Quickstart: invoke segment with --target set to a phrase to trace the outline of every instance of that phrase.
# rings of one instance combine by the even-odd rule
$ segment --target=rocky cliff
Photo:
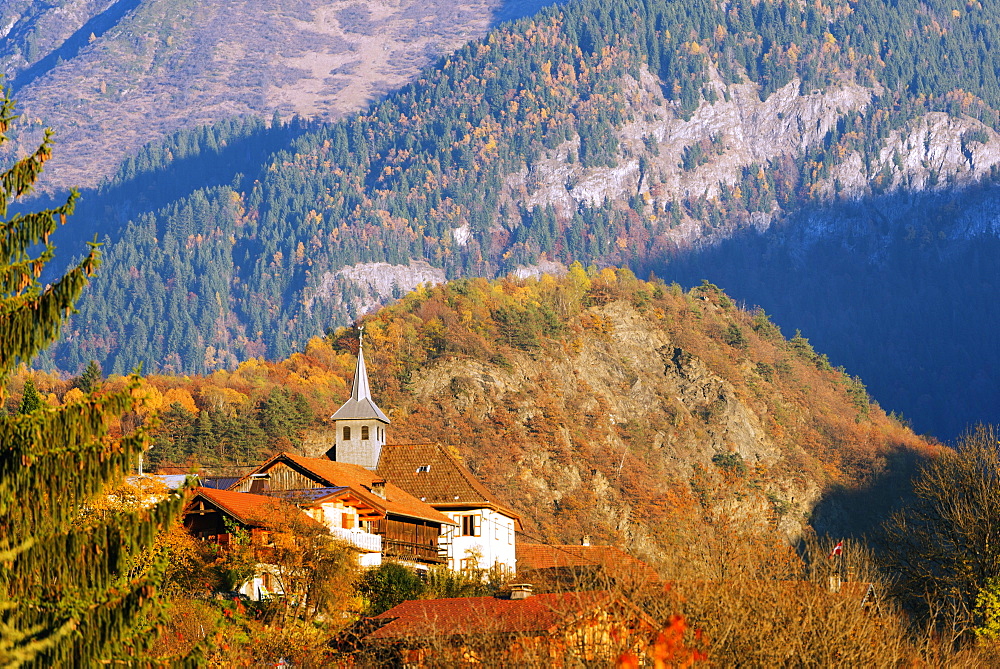
[[[833,84],[822,89],[804,90],[798,77],[761,100],[761,86],[751,83],[725,84],[713,68],[711,79],[712,100],[705,99],[688,119],[664,95],[662,81],[643,66],[639,79],[625,78],[621,87],[629,92],[631,120],[616,131],[618,150],[613,166],[584,167],[574,157],[580,151],[580,137],[574,137],[507,182],[513,198],[523,208],[551,205],[561,217],[570,217],[582,207],[597,207],[607,202],[641,197],[652,212],[669,211],[687,198],[712,202],[731,195],[751,167],[755,175],[763,168],[796,158],[830,144],[830,136],[849,115],[880,114],[869,106],[880,88],[862,86],[852,81]],[[1000,159],[1000,134],[972,116],[927,111],[879,138],[874,149],[843,148],[830,160],[830,172],[808,187],[812,203],[858,200],[877,194],[958,191],[992,178]],[[707,226],[704,217],[686,210],[664,235],[679,248],[701,247],[730,237],[739,226],[762,230],[803,203],[787,211],[776,201],[763,210],[740,217],[730,217],[720,226]],[[685,152],[707,146],[697,164],[685,164]],[[824,238],[840,233],[831,228],[813,231]]]
[[[786,342],[762,314],[741,311],[712,286],[685,293],[624,278],[611,289],[597,277],[590,286],[594,304],[576,311],[556,287],[548,296],[543,286],[565,286],[582,275],[574,269],[567,278],[494,288],[565,310],[565,327],[556,335],[522,348],[471,342],[484,325],[465,315],[475,313],[479,290],[448,284],[378,313],[366,322],[369,364],[381,403],[392,419],[392,441],[403,442],[433,439],[452,446],[487,484],[522,514],[527,536],[572,543],[584,535],[626,545],[673,569],[694,564],[735,537],[799,537],[806,531],[853,533],[887,510],[904,487],[912,463],[935,449],[871,404],[860,383],[835,370],[800,337]],[[413,346],[431,345],[418,335],[407,343],[397,340],[402,327],[433,328],[435,323],[451,324],[438,348],[445,351],[423,361]],[[387,370],[387,361],[398,353],[410,358],[409,371],[400,372],[398,360]],[[403,375],[408,381],[395,393],[393,373]],[[495,301],[492,313],[507,313]]]

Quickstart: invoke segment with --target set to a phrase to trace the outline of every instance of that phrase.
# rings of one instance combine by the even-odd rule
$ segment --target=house
[[[420,444],[392,444],[383,446],[376,472],[449,517],[455,525],[445,526],[438,545],[451,570],[500,568],[514,574],[516,564],[515,533],[521,527],[518,515],[504,505],[452,454],[441,444]]]
[[[361,534],[378,536],[381,544],[381,556],[388,556],[421,569],[445,562],[439,554],[438,543],[442,527],[452,525],[449,518],[394,484],[387,482],[376,473],[356,464],[337,462],[324,458],[311,458],[281,452],[232,485],[231,491],[264,495],[279,495],[313,510],[313,517],[349,541],[367,539]],[[367,564],[378,564],[374,558],[366,558]]]
[[[515,567],[515,533],[521,524],[518,516],[495,497],[456,457],[439,444],[387,444],[387,429],[391,421],[372,399],[362,343],[360,346],[351,397],[330,417],[333,424],[333,443],[326,452],[327,460],[366,468],[450,518],[450,524],[443,524],[439,542],[439,552],[444,563],[453,570],[499,568],[512,573]]]
[[[297,506],[307,515],[325,527],[331,535],[349,544],[358,552],[358,563],[364,567],[378,566],[381,562],[383,547],[382,536],[366,531],[366,524],[379,521],[386,517],[386,507],[375,495],[362,492],[348,486],[335,487],[322,487],[303,490],[277,491],[265,491],[265,495],[282,499]]]
[[[369,627],[360,639],[363,654],[392,665],[416,667],[476,664],[503,666],[610,666],[623,651],[642,656],[656,627],[654,621],[638,608],[607,591],[571,592],[532,595],[529,587],[515,586],[510,598],[478,597],[407,601],[367,621]]]
[[[282,533],[298,534],[310,531],[323,531],[322,526],[295,506],[274,497],[205,488],[197,488],[183,511],[184,528],[195,537],[225,547],[234,547],[244,538],[257,561],[255,573],[249,580],[241,584],[233,584],[237,591],[256,601],[285,591],[271,555],[276,535]]]
[[[539,584],[549,588],[595,589],[614,588],[620,591],[632,593],[660,584],[658,574],[650,565],[613,546],[590,545],[589,538],[585,538],[583,545],[557,545],[518,543],[517,548],[517,572],[519,579]]]

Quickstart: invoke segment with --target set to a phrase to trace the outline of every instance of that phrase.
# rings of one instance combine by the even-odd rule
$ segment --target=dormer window
[[[427,473],[430,471],[431,467],[430,465],[422,465],[417,467],[416,472],[417,473]]]
[[[343,439],[348,442],[351,438],[351,430],[350,426],[345,426],[343,429]]]
[[[369,430],[369,426],[366,425],[361,427],[361,439],[364,440],[368,440],[370,436]]]

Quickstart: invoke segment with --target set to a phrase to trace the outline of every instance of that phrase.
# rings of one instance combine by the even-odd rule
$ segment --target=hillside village
[[[433,565],[445,565],[451,570],[497,569],[510,574],[516,573],[516,533],[520,523],[518,515],[499,501],[457,458],[438,444],[387,444],[390,421],[371,396],[363,349],[359,349],[358,360],[351,396],[331,418],[333,428],[330,448],[322,458],[305,457],[287,452],[277,454],[241,478],[206,478],[185,513],[185,526],[194,536],[224,544],[228,541],[228,526],[235,523],[245,528],[265,528],[268,512],[276,509],[276,502],[297,507],[301,513],[356,549],[362,566],[378,566],[386,559],[397,560],[418,571]],[[241,590],[254,600],[275,591],[265,571]]]
[[[1000,0],[738,1],[503,0],[206,2],[202,0],[12,0],[0,7],[0,155],[0,578],[0,667],[35,669],[102,666],[423,668],[478,667],[1000,667],[1000,426],[998,258],[1000,254],[1000,61],[987,55],[1000,43]]]
[[[186,506],[182,525],[194,537],[227,550],[241,535],[249,538],[257,562],[251,576],[237,586],[235,594],[253,602],[301,596],[300,585],[269,560],[277,532],[298,534],[294,541],[307,541],[310,533],[325,532],[349,546],[361,568],[375,568],[389,561],[425,576],[433,566],[464,574],[487,574],[506,585],[500,595],[405,602],[364,622],[364,634],[354,644],[362,650],[381,643],[410,648],[408,657],[422,661],[429,658],[426,638],[442,636],[514,635],[523,658],[549,657],[553,653],[575,653],[592,658],[615,651],[643,653],[657,625],[649,615],[621,601],[621,593],[659,587],[659,578],[653,568],[613,546],[592,546],[587,536],[576,546],[518,543],[521,519],[463,465],[457,456],[438,443],[388,444],[390,420],[372,397],[363,347],[360,341],[351,397],[331,416],[332,428],[324,457],[309,457],[282,451],[241,477],[203,476]],[[580,636],[581,620],[603,632]],[[554,592],[533,593],[535,582]]]

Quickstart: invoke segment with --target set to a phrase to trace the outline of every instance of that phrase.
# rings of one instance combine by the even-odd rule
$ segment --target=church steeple
[[[359,351],[351,397],[330,417],[335,426],[335,447],[326,455],[336,461],[357,464],[373,470],[377,467],[382,447],[385,443],[386,433],[385,426],[391,422],[372,399],[363,350],[363,326],[359,335]]]

